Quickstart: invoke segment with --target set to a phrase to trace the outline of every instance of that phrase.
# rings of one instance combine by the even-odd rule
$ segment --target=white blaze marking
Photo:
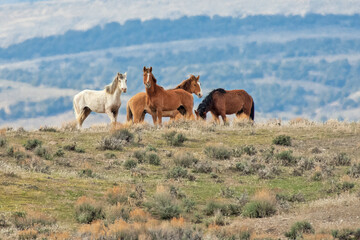
[[[150,73],[148,73],[147,82],[148,83],[149,83]]]
[[[203,94],[202,91],[201,84],[202,83],[198,82],[200,89],[200,96],[204,95]]]

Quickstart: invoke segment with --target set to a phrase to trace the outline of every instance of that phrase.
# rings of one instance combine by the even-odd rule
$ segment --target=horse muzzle
[[[127,89],[125,88],[123,88],[121,89],[123,93],[126,93],[127,91]]]
[[[146,83],[145,85],[148,90],[151,86],[151,83]]]
[[[196,95],[200,98],[204,95],[200,93],[199,93]]]

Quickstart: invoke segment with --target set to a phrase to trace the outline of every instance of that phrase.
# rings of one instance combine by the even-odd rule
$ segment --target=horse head
[[[122,92],[126,93],[127,89],[127,72],[123,73],[125,74],[118,73],[117,75],[117,79],[119,84],[119,86]]]
[[[150,88],[152,84],[156,84],[156,80],[152,73],[152,67],[148,68],[147,69],[144,65],[143,72],[143,82],[146,88],[148,89]]]
[[[202,120],[206,120],[206,112],[207,114],[206,107],[204,105],[200,104],[197,109],[198,110],[195,110],[196,119],[199,120],[204,119]]]
[[[201,87],[201,84],[199,80],[200,76],[199,75],[196,77],[193,75],[190,76],[191,82],[191,92],[196,94],[200,99],[203,95]]]

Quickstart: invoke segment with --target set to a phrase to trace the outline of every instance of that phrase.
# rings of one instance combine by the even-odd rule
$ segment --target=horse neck
[[[190,84],[187,82],[191,80],[185,80],[182,84],[178,85],[175,89],[182,89],[190,93],[194,93],[191,91],[191,84]]]
[[[158,88],[157,84],[153,81],[151,84],[150,88],[146,88],[146,91],[147,95],[151,96],[155,95],[156,92],[159,87]]]
[[[118,87],[116,87],[116,88],[113,94],[112,94],[115,98],[119,98],[122,92],[122,90]]]

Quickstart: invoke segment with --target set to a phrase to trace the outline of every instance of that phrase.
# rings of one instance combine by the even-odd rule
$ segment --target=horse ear
[[[125,72],[124,75],[127,76],[127,72]]]
[[[199,81],[200,75],[199,74],[196,78],[198,82]]]
[[[152,72],[152,68],[151,66],[149,72],[150,70],[150,74]]]
[[[146,67],[144,65],[143,70],[144,73],[146,71]]]

